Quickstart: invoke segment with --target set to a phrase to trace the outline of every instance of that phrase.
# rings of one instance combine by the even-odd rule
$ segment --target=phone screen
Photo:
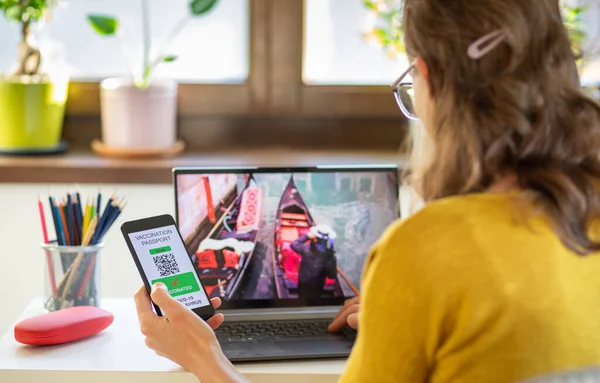
[[[171,296],[191,309],[202,307],[210,304],[208,299],[204,292],[189,256],[175,225],[129,233],[129,238],[148,281],[152,285],[157,282],[161,282],[166,285]]]

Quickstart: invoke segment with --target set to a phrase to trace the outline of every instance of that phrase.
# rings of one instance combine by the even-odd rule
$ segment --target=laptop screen
[[[174,171],[177,222],[201,281],[211,297],[221,297],[225,308],[291,307],[337,305],[360,292],[360,280],[366,256],[387,226],[399,217],[398,194],[398,173],[395,165],[378,167],[318,168],[178,169]]]

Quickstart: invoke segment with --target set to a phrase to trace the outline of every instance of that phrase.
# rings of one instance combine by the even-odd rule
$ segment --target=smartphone
[[[125,222],[121,227],[122,233],[146,288],[149,294],[153,284],[160,281],[166,285],[171,296],[188,307],[205,321],[216,313],[196,272],[181,235],[172,216],[167,214],[138,220]],[[157,315],[162,316],[160,308],[153,303]]]

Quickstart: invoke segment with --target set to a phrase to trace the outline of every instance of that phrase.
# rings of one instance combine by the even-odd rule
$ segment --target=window
[[[305,0],[305,45],[303,75],[304,83],[312,85],[390,85],[407,66],[407,60],[402,58],[397,62],[388,57],[381,49],[370,44],[363,35],[367,23],[371,22],[371,13],[363,4],[363,0]]]
[[[379,127],[388,134],[403,135],[398,133],[407,123],[399,113],[389,85],[403,72],[407,65],[406,59],[391,60],[382,49],[371,45],[363,36],[372,14],[370,10],[363,4],[363,0],[299,0],[280,3],[297,4],[289,7],[291,11],[300,12],[304,16],[301,24],[297,26],[291,16],[287,21],[290,26],[285,32],[291,37],[284,41],[298,42],[299,49],[291,51],[292,55],[285,60],[279,60],[289,68],[291,63],[299,60],[302,65],[298,66],[297,78],[286,79],[289,89],[287,98],[277,97],[273,99],[275,109],[290,110],[289,101],[296,101],[295,112],[302,116],[318,117],[369,118],[387,119],[376,122]]]
[[[124,51],[128,52],[130,64],[136,68],[142,66],[141,0],[71,0],[60,4],[54,12],[52,22],[42,29],[39,39],[41,48],[47,52],[47,63],[61,64],[68,63],[71,79],[96,81],[107,77],[128,75],[127,64],[117,39],[99,37],[88,24],[86,17],[89,13],[108,14],[118,18],[123,33]],[[170,46],[166,54],[179,56],[175,62],[159,65],[154,73],[154,77],[169,77],[185,83],[244,83],[248,77],[249,67],[249,0],[228,0],[219,2],[211,13],[191,20]],[[176,26],[187,14],[188,0],[147,0],[149,5],[151,32],[153,49],[158,49]],[[4,41],[0,48],[0,72],[10,71],[16,62],[16,49],[20,38],[18,25],[13,24],[0,17],[0,35]]]
[[[600,34],[600,2],[593,0],[585,0],[583,4],[587,4],[588,8],[584,16],[585,30],[587,38],[584,47],[584,54],[586,54],[585,62],[582,68],[582,82],[586,85],[593,85],[598,86],[600,83],[600,44],[599,40]]]
[[[372,177],[361,177],[360,180],[359,192],[362,193],[372,193],[373,179]]]
[[[349,177],[343,177],[345,178],[341,178],[340,183],[339,190],[344,192],[348,192],[351,191],[352,185],[352,179]]]
[[[310,175],[311,181],[311,186],[312,190],[326,190],[335,191],[336,185],[336,178],[334,174],[328,173],[316,173]]]
[[[185,142],[187,151],[221,148],[276,146],[355,148],[397,148],[404,135],[405,121],[399,111],[389,86],[401,70],[382,51],[372,47],[362,40],[361,26],[368,12],[359,0],[220,0],[212,12],[191,22],[167,52],[179,56],[176,62],[161,65],[154,73],[155,77],[171,77],[179,81],[178,98],[178,137]],[[141,32],[140,16],[142,0],[63,0],[55,11],[52,22],[47,24],[39,35],[44,49],[51,51],[52,62],[69,64],[71,80],[64,130],[64,135],[77,147],[89,148],[90,140],[101,136],[101,106],[98,80],[108,77],[127,75],[126,65],[116,39],[98,36],[88,24],[86,17],[90,12],[117,16],[123,31],[127,33],[128,52],[139,55]],[[355,18],[346,26],[357,34],[351,40],[363,48],[357,56],[368,56],[382,63],[376,67],[367,61],[350,66],[342,78],[330,79],[337,71],[335,66],[319,80],[303,82],[304,30],[323,17],[317,12],[315,21],[305,20],[305,10],[312,15],[322,7],[321,1],[332,10],[339,8],[343,10],[341,17],[350,10],[355,10]],[[186,13],[186,7],[190,0],[146,0],[149,4],[153,45],[160,46],[172,29]],[[8,22],[0,16],[0,73],[5,73],[15,65],[20,26]],[[350,86],[343,84],[363,72],[367,74]],[[232,139],[243,134],[250,138],[243,141]],[[387,66],[389,75],[382,75],[381,65]],[[301,188],[311,188],[311,183],[306,180]],[[293,135],[281,132],[294,130],[301,133]],[[364,65],[375,69],[367,73]],[[346,46],[344,53],[355,48]],[[308,51],[308,67],[312,59]],[[332,55],[337,66],[340,61]],[[376,82],[372,75],[380,76]],[[359,83],[372,83],[368,87]]]

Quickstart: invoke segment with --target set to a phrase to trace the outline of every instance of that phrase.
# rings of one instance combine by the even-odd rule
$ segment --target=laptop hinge
[[[225,315],[226,321],[256,321],[279,320],[324,319],[332,319],[338,311],[340,307],[325,307],[323,308],[305,308],[283,309],[269,308],[271,309],[255,309],[233,310],[222,310],[222,313]]]

